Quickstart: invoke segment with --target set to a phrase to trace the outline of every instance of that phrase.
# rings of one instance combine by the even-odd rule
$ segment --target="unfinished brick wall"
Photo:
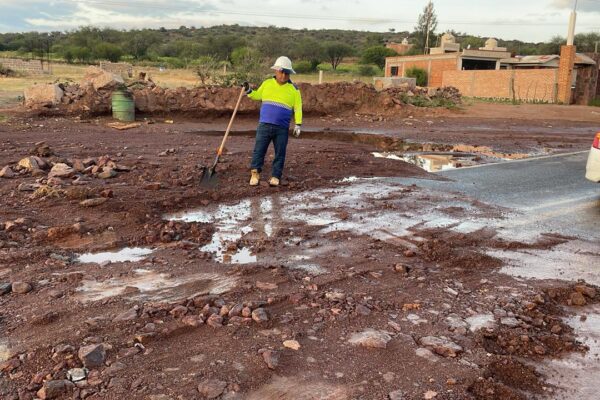
[[[31,74],[43,74],[48,72],[44,70],[42,62],[39,60],[27,60],[12,58],[0,58],[0,63],[3,67],[8,68],[14,71],[25,72]]]
[[[100,61],[100,68],[108,72],[128,77],[133,77],[133,66],[128,63],[114,63],[106,61]]]
[[[386,62],[385,77],[397,76],[404,77],[407,70],[411,68],[419,68],[428,72],[428,82],[427,86],[432,87],[439,87],[443,86],[443,75],[445,71],[455,71],[458,67],[458,55],[445,55],[433,56],[430,55],[426,56],[396,57],[387,58]],[[399,75],[392,75],[392,67],[396,67]]]
[[[529,101],[556,102],[557,78],[559,72],[555,69],[529,69],[525,70],[481,70],[459,71],[447,71],[443,73],[442,86],[453,86],[459,89],[462,95],[469,97],[510,99]]]

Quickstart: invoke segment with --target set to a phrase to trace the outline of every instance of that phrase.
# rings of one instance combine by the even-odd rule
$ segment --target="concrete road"
[[[521,160],[443,171],[436,174],[446,177],[448,181],[435,181],[420,179],[413,179],[409,181],[423,187],[463,193],[487,203],[518,210],[523,213],[523,217],[514,223],[528,225],[535,224],[543,231],[581,237],[587,240],[600,240],[600,184],[595,184],[585,179],[585,168],[588,151],[574,153]]]

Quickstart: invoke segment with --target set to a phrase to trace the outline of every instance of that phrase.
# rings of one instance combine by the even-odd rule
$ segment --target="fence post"
[[[323,70],[319,70],[319,79],[318,83],[321,84],[323,83]]]

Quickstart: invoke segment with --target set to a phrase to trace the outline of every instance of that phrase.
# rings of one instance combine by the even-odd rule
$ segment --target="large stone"
[[[263,308],[256,308],[252,313],[252,318],[255,322],[259,323],[263,323],[268,321],[268,316],[266,312]]]
[[[227,386],[226,382],[214,379],[206,379],[199,384],[198,388],[198,392],[206,399],[214,399],[220,396],[224,391]]]
[[[26,106],[31,108],[44,107],[51,107],[59,104],[60,103],[64,93],[58,84],[36,84],[24,90],[25,104]]]
[[[53,399],[61,397],[70,391],[74,386],[70,381],[66,380],[55,380],[53,381],[47,381],[44,385],[37,393],[38,398],[44,400],[49,399]]]
[[[118,75],[111,73],[94,66],[91,66],[86,69],[86,73],[83,79],[82,84],[91,84],[95,90],[115,88],[117,85],[125,83],[122,77]]]
[[[387,347],[387,343],[391,340],[391,336],[384,332],[371,329],[366,329],[365,331],[358,333],[353,334],[348,342],[354,345],[358,345],[369,348],[381,348],[385,349]]]
[[[58,163],[53,166],[48,175],[48,178],[54,178],[52,177],[61,178],[67,178],[71,177],[75,174],[75,170],[67,165],[67,164],[62,163]]]
[[[15,173],[10,166],[4,166],[0,171],[0,178],[4,178],[9,179],[13,178],[17,175]]]
[[[263,359],[269,369],[274,370],[279,366],[280,358],[280,353],[276,351],[272,350],[267,350],[262,353],[262,355]]]
[[[128,321],[135,320],[138,316],[138,309],[139,309],[136,305],[128,310],[116,316],[113,320],[113,322]]]
[[[464,350],[463,348],[449,339],[445,337],[441,337],[425,336],[427,337],[422,337],[419,341],[421,345],[431,350],[436,353],[445,357],[455,357]]]
[[[390,392],[388,396],[389,398],[389,400],[404,400],[403,393],[401,390],[395,390],[397,391]]]
[[[103,366],[106,358],[106,352],[102,344],[94,344],[79,348],[78,356],[86,368],[95,368]]]
[[[38,157],[30,156],[22,159],[18,162],[18,166],[30,172],[43,169],[43,165],[40,165],[40,160]]]
[[[13,282],[12,285],[12,292],[15,293],[20,294],[24,294],[28,293],[32,290],[32,286],[29,283],[25,282]]]
[[[10,293],[12,290],[12,284],[10,283],[0,283],[0,296]]]

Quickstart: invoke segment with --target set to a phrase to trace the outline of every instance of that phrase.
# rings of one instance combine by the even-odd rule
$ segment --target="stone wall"
[[[557,95],[558,69],[524,69],[522,70],[480,70],[458,71],[444,71],[443,76],[443,85],[457,87],[463,96],[485,98],[506,99],[524,101],[556,102]]]
[[[39,60],[26,60],[14,58],[0,58],[0,64],[4,67],[10,69],[14,71],[24,72],[30,74],[44,74],[49,72],[44,70],[42,62]]]

